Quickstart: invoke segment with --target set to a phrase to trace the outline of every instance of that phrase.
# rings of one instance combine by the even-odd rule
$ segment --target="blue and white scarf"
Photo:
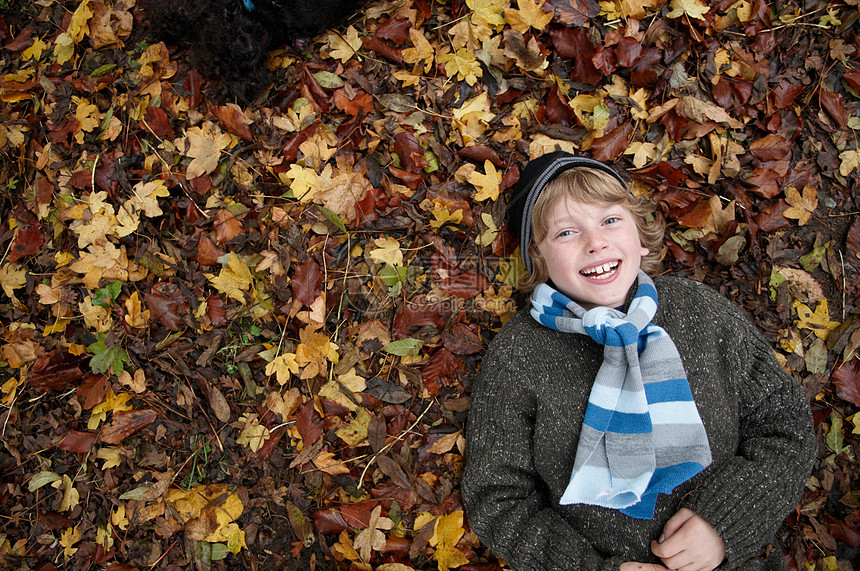
[[[642,519],[652,519],[658,493],[670,494],[675,487],[696,475],[711,463],[711,453],[706,433],[694,401],[677,348],[664,330],[650,322],[657,310],[657,292],[651,279],[640,270],[637,291],[626,315],[620,310],[603,307],[586,310],[547,284],[540,284],[531,295],[533,319],[556,331],[586,334],[604,347],[604,358],[593,384],[586,410],[570,482],[560,500],[561,504],[587,504],[616,509],[629,516]]]

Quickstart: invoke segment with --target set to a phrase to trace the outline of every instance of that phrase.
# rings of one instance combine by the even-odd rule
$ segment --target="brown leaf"
[[[570,27],[581,27],[587,24],[600,13],[600,6],[596,0],[550,0],[546,5],[552,5],[556,16],[561,23]]]
[[[790,225],[789,221],[782,214],[790,207],[782,198],[765,205],[756,216],[756,222],[762,231],[767,232],[773,232]]]
[[[422,173],[424,168],[430,167],[424,156],[425,150],[421,147],[417,138],[411,133],[404,131],[399,133],[395,137],[395,143],[394,147],[395,151],[400,158],[401,164],[405,169],[411,173]]]
[[[103,401],[109,387],[108,376],[101,374],[91,374],[86,377],[83,382],[78,385],[76,393],[83,409],[88,410]]]
[[[15,262],[24,257],[41,253],[44,242],[44,234],[39,226],[33,226],[31,227],[23,227],[19,229],[11,243],[9,253],[9,261]]]
[[[89,356],[75,356],[65,352],[39,357],[33,364],[30,375],[30,385],[39,392],[45,392],[51,390],[61,390],[84,377],[89,371]]]
[[[199,233],[198,237],[196,253],[193,259],[202,267],[214,266],[220,257],[226,255],[226,252],[218,247],[211,239],[207,233]]]
[[[221,209],[217,212],[214,224],[214,228],[216,240],[222,244],[228,242],[244,232],[242,222],[235,217],[233,213],[226,209]]]
[[[385,474],[390,477],[392,481],[398,486],[405,489],[413,489],[410,479],[406,474],[401,466],[394,460],[387,456],[377,456],[377,463],[381,471]]]
[[[783,159],[788,157],[791,153],[791,143],[782,136],[774,134],[769,134],[764,137],[755,141],[750,144],[750,153],[755,157],[763,161],[770,161]]]
[[[95,432],[82,432],[70,430],[60,443],[59,448],[68,452],[81,453],[86,453],[90,451],[98,436]]]
[[[833,120],[836,128],[843,128],[848,123],[848,114],[842,102],[842,95],[834,93],[822,88],[819,91],[820,102],[822,107]]]
[[[403,63],[402,56],[400,50],[389,45],[381,39],[374,36],[364,36],[362,39],[362,44],[365,49],[372,51],[378,54],[392,62],[399,65]]]
[[[832,377],[839,397],[854,404],[856,406],[860,406],[860,360],[854,359],[850,361],[841,363],[838,367],[833,370]]]
[[[846,247],[848,255],[848,260],[854,267],[860,267],[860,218],[856,218],[852,224],[848,232],[846,239]]]
[[[798,95],[803,92],[806,86],[802,84],[792,84],[787,78],[783,78],[780,82],[773,90],[774,106],[778,109],[787,109],[793,104]]]
[[[375,35],[380,38],[390,40],[397,45],[401,45],[409,40],[409,30],[412,26],[411,22],[407,19],[403,18],[390,18],[378,26]]]
[[[323,275],[319,265],[311,258],[306,258],[304,262],[296,269],[292,278],[291,287],[294,296],[305,305],[310,306],[321,295],[321,287]]]
[[[572,59],[574,63],[574,72],[571,76],[572,80],[582,83],[591,84],[597,84],[603,77],[591,61],[595,51],[595,47],[588,38],[587,31],[582,28],[564,28],[560,30],[553,29],[549,30],[551,39],[556,52],[561,57]]]
[[[592,143],[591,149],[593,158],[600,161],[605,162],[611,161],[627,148],[628,144],[628,140],[633,130],[633,122],[628,121]]]
[[[452,353],[459,355],[467,355],[480,352],[483,347],[483,343],[479,334],[476,330],[478,328],[472,324],[458,323],[449,331],[445,331],[442,336],[442,342],[445,348]]]
[[[187,305],[178,287],[173,284],[167,283],[160,283],[152,286],[150,293],[144,293],[147,307],[149,308],[152,320],[160,321],[165,328],[171,331],[180,331],[182,323],[181,315],[187,310]]]
[[[242,111],[236,104],[229,104],[215,107],[213,111],[222,127],[227,131],[246,141],[253,141],[253,136],[249,128],[249,123]]]
[[[113,413],[110,423],[105,426],[101,435],[101,441],[107,444],[118,444],[131,435],[149,426],[158,416],[155,410],[136,410]]]
[[[463,157],[471,160],[483,165],[484,161],[488,160],[497,167],[502,167],[503,163],[497,152],[489,146],[481,144],[477,144],[457,150],[457,154]]]

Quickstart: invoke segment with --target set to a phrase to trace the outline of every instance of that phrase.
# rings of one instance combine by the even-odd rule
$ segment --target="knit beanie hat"
[[[520,237],[520,253],[527,271],[532,272],[532,264],[528,252],[531,241],[531,228],[532,212],[540,194],[549,182],[562,172],[577,167],[586,167],[602,171],[614,177],[626,189],[626,183],[617,172],[605,164],[592,158],[576,156],[564,151],[555,151],[536,158],[527,164],[512,191],[511,198],[506,210],[509,224],[514,234]]]

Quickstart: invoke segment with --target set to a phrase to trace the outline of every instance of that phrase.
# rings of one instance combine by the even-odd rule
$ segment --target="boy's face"
[[[547,236],[538,244],[538,248],[547,265],[549,277],[557,289],[587,309],[599,306],[618,307],[624,304],[629,289],[637,277],[641,258],[649,253],[648,249],[642,246],[633,216],[623,205],[601,203],[587,204],[564,195],[550,211]]]

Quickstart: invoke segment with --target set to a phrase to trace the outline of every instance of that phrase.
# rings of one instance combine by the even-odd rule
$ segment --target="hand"
[[[682,508],[666,523],[659,541],[652,541],[651,546],[652,551],[669,569],[679,571],[711,571],[720,565],[725,557],[725,544],[714,528],[704,519],[688,508]]]
[[[620,567],[620,571],[671,571],[663,566],[658,564],[654,564],[633,562],[624,562]]]

